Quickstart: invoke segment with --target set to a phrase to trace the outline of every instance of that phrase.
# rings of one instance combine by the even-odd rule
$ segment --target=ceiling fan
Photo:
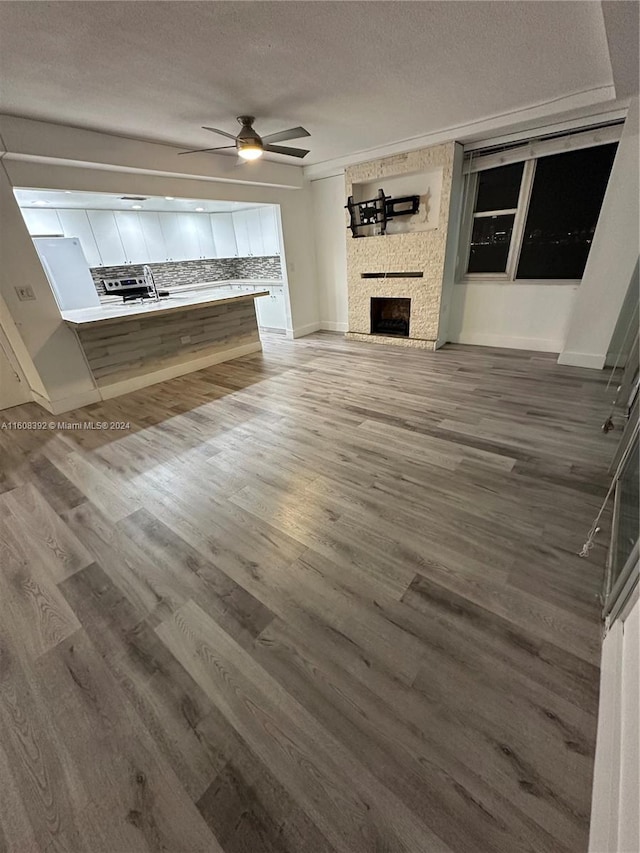
[[[308,150],[273,144],[283,141],[311,136],[309,132],[303,127],[297,127],[270,134],[262,138],[253,127],[255,116],[240,116],[236,119],[242,126],[237,136],[220,129],[209,127],[203,127],[205,130],[216,133],[234,140],[234,144],[210,148],[190,150],[178,153],[188,154],[236,148],[239,156],[245,160],[254,160],[260,158],[265,151],[300,158],[305,157],[309,152]]]

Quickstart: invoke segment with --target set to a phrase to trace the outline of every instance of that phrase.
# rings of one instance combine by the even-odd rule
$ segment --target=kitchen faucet
[[[159,296],[157,287],[152,271],[148,265],[143,265],[143,274],[145,283],[149,289],[152,293],[152,297],[155,301],[159,301]]]

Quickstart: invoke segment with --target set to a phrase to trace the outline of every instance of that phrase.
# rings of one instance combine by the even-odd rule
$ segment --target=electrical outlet
[[[191,342],[191,336],[189,335],[185,335],[180,338],[180,342],[183,344],[187,344]]]
[[[16,286],[15,289],[17,294],[20,301],[24,301],[35,300],[35,296],[33,291],[30,286]]]

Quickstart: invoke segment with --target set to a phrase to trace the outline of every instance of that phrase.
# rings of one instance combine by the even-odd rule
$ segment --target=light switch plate
[[[16,292],[20,301],[26,301],[35,300],[35,294],[30,286],[16,286],[15,289]]]

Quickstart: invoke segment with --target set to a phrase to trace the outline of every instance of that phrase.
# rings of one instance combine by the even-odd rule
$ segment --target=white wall
[[[617,152],[586,267],[569,326],[564,348],[558,360],[562,363],[600,369],[604,366],[608,349],[639,255],[639,198],[640,194],[639,171],[638,99],[636,97],[630,107]]]
[[[10,325],[18,330],[28,357],[23,360],[14,346],[23,369],[27,375],[31,386],[40,396],[40,402],[56,411],[63,411],[100,399],[74,332],[62,321],[58,307],[13,194],[13,188],[4,168],[0,168],[0,219],[2,226],[0,233],[0,294],[8,310],[12,323],[2,326],[9,335]],[[35,299],[27,301],[19,301],[16,290],[17,285],[32,287]]]
[[[348,331],[347,272],[346,250],[347,228],[347,217],[344,208],[346,203],[344,174],[313,181],[311,185],[311,197],[314,214],[315,234],[316,278],[317,282],[320,322],[320,327],[327,330],[343,332]]]
[[[31,392],[23,372],[7,337],[0,325],[0,411],[32,400]]]
[[[576,284],[539,284],[476,282],[453,285],[448,341],[477,345],[553,352],[558,353],[562,351],[578,288]]]
[[[639,722],[640,716],[639,681],[640,671],[640,603],[637,599],[627,616],[614,622],[603,643],[602,651],[600,697],[589,847],[590,853],[637,853],[640,849],[640,825],[638,804],[640,800],[639,770],[640,766]]]
[[[34,364],[4,299],[0,293],[0,334],[6,338],[12,353],[16,360],[29,388],[41,396],[46,396],[46,391]],[[2,238],[0,234],[0,251],[2,246]]]

